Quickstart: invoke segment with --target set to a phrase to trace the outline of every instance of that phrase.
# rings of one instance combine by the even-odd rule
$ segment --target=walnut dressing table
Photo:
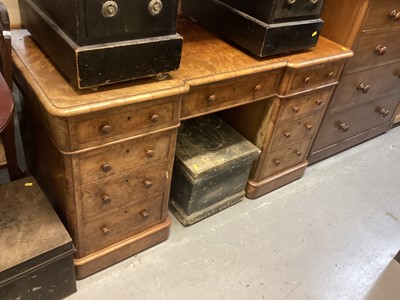
[[[101,87],[97,91],[89,90],[78,91],[59,73],[25,30],[13,30],[13,57],[16,82],[22,92],[25,106],[31,119],[33,141],[30,146],[31,170],[63,216],[76,248],[75,263],[78,278],[82,278],[167,239],[169,232],[168,202],[177,131],[180,121],[209,113],[219,112],[233,126],[262,150],[261,157],[254,165],[247,189],[248,197],[254,198],[302,176],[306,167],[308,151],[345,60],[352,55],[351,51],[322,37],[317,46],[309,51],[264,59],[256,59],[227,43],[193,22],[182,18],[177,30],[184,38],[181,68],[170,73],[166,80],[145,79]]]

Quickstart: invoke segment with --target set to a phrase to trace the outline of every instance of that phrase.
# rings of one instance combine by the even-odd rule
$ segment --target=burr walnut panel
[[[81,240],[80,246],[80,250],[84,256],[85,255],[95,252],[95,251],[111,245],[116,241],[144,230],[156,224],[161,222],[161,213],[164,194],[159,194],[149,198],[144,198],[130,206],[126,206],[122,209],[114,213],[107,215],[107,218],[100,218],[83,224],[81,233],[85,238]]]
[[[219,110],[236,105],[276,95],[281,72],[279,71],[271,71],[247,76],[240,79],[227,80],[217,83],[198,86],[194,86],[189,93],[183,96],[182,105],[181,118],[185,118],[190,116],[203,114]]]
[[[311,137],[314,133],[318,126],[321,116],[320,114],[313,114],[304,117],[293,120],[288,122],[280,123],[275,132],[273,139],[273,143],[270,150],[276,150],[303,139],[307,139]]]
[[[304,161],[308,153],[308,149],[310,145],[310,139],[306,139],[278,150],[271,152],[267,154],[266,162],[262,171],[261,176],[265,178],[283,171],[291,167],[298,165]]]
[[[313,88],[314,87],[319,86],[330,83],[337,82],[338,77],[340,73],[341,68],[343,64],[341,62],[339,63],[324,64],[320,65],[301,69],[293,73],[293,79],[290,84],[288,88],[288,92],[292,93]]]
[[[97,181],[94,183],[81,186],[82,216],[84,220],[90,220],[101,217],[112,212],[117,211],[123,207],[141,201],[141,199],[151,199],[153,195],[164,191],[167,177],[167,161],[157,162],[148,166],[130,171],[118,174],[109,178]]]
[[[75,148],[80,149],[84,147],[100,144],[116,139],[152,131],[174,125],[178,124],[179,101],[180,97],[176,96],[170,98],[139,105],[133,105],[128,107],[112,110],[105,113],[93,114],[77,119],[71,127],[72,134],[76,134],[76,144]]]
[[[81,184],[85,184],[97,180],[104,178],[157,161],[168,157],[169,146],[176,131],[166,133],[147,135],[149,136],[129,140],[105,147],[82,153],[77,156],[77,166],[79,170]]]
[[[321,110],[325,108],[329,101],[331,93],[331,90],[325,91],[314,93],[308,94],[304,96],[296,97],[283,100],[282,108],[282,112],[280,117],[280,121],[284,121],[303,116],[303,115]]]

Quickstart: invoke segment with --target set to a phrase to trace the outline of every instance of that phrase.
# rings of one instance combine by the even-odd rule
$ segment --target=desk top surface
[[[188,92],[191,86],[210,83],[264,71],[287,68],[297,69],[322,63],[344,59],[352,55],[351,50],[321,37],[316,47],[297,53],[261,59],[256,58],[233,46],[203,27],[185,18],[180,18],[178,25],[178,32],[184,37],[181,64],[177,71],[170,72],[166,80],[158,81],[152,78],[142,79],[100,87],[96,90],[76,90],[56,68],[33,40],[27,30],[12,30],[13,61],[21,80],[23,78],[23,84],[28,84],[49,113],[61,117],[69,117],[155,99],[182,94]]]

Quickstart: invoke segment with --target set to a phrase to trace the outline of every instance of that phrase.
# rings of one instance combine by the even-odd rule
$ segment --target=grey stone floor
[[[256,200],[246,200],[192,226],[184,228],[174,217],[169,240],[78,282],[78,291],[67,300],[94,299],[98,300],[119,299],[268,299],[400,299],[400,265],[393,258],[400,249],[400,126],[379,137],[309,167],[303,178]]]
[[[78,292],[66,299],[70,300],[136,299],[140,300],[183,299],[244,299],[323,299],[375,299],[379,300],[400,299],[400,264],[393,259],[400,247],[400,126],[386,134],[309,167],[303,178],[258,199],[244,201],[190,227],[184,227],[173,217],[170,237],[167,241],[82,280],[77,282]],[[0,172],[0,181],[5,178],[4,172]]]

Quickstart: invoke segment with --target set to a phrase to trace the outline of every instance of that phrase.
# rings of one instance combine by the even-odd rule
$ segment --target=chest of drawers
[[[391,126],[400,98],[400,44],[397,38],[400,32],[400,1],[396,0],[372,1],[334,1],[326,0],[322,15],[326,22],[323,34],[327,37],[354,49],[354,57],[350,59],[346,66],[314,144],[309,158],[309,162],[315,162],[334,154],[387,131]]]

